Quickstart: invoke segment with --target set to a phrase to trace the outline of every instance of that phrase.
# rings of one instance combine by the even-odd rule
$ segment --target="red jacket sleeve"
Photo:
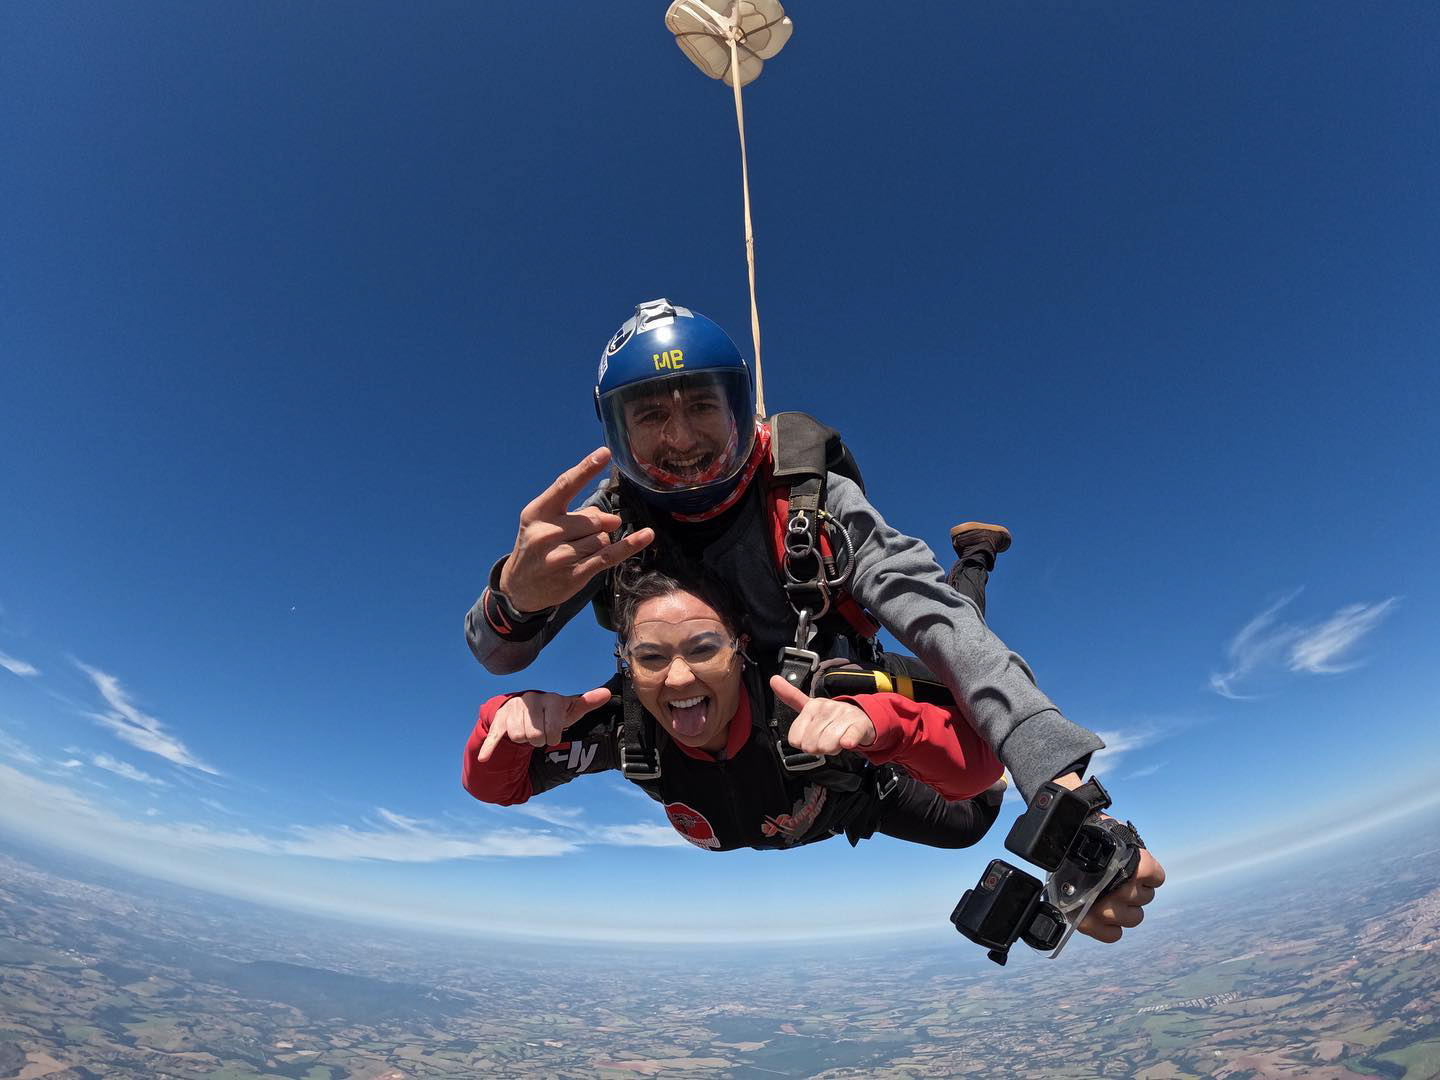
[[[503,738],[495,745],[492,756],[485,764],[478,761],[477,755],[488,733],[490,722],[503,704],[513,695],[499,695],[485,702],[480,710],[475,727],[466,743],[462,771],[462,783],[466,791],[479,800],[500,805],[511,805],[527,801],[532,793],[529,769],[533,747]]]
[[[952,802],[972,797],[993,785],[1004,772],[993,752],[957,709],[917,702],[892,692],[837,697],[862,709],[876,726],[875,742],[858,750],[875,764],[896,764]]]

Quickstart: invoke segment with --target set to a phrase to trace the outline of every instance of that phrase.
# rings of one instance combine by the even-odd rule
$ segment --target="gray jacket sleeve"
[[[948,585],[933,552],[921,541],[891,529],[854,482],[832,473],[827,480],[827,508],[843,525],[856,551],[856,569],[849,588],[855,599],[950,688],[973,727],[988,742],[1009,771],[1027,803],[1039,787],[1105,744],[1095,735],[1066,719],[1038,687],[1026,662],[990,632],[976,607]]]
[[[553,610],[537,634],[521,640],[502,638],[490,624],[484,613],[483,597],[472,606],[465,618],[466,639],[474,656],[491,674],[504,675],[523,670],[537,657],[546,644],[555,637],[568,621],[587,606],[605,578],[602,573],[595,577],[573,597]],[[507,554],[493,566],[490,577],[492,585],[498,578],[499,570]],[[593,506],[599,501],[600,492],[596,491],[585,500],[582,506]]]

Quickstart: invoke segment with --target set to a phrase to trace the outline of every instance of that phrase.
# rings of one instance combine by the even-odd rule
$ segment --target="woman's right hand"
[[[481,763],[488,762],[500,740],[506,737],[513,742],[538,747],[559,744],[563,731],[581,718],[608,702],[612,695],[608,689],[600,687],[579,695],[564,695],[546,692],[531,691],[509,698],[497,711],[490,723],[486,737],[475,759]]]
[[[798,713],[791,723],[787,740],[792,747],[806,753],[827,756],[872,745],[877,736],[874,724],[866,713],[856,705],[825,698],[811,698],[779,675],[771,676],[770,686],[776,697]]]

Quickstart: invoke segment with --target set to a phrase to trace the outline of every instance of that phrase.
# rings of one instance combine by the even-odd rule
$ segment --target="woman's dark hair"
[[[644,561],[632,560],[622,564],[614,573],[615,595],[613,618],[621,642],[627,642],[633,627],[636,609],[644,601],[681,592],[691,593],[714,609],[730,632],[738,638],[746,631],[746,621],[743,612],[728,586],[703,564],[678,556],[673,555]]]

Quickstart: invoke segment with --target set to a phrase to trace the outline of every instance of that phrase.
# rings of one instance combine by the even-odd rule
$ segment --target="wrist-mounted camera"
[[[1018,940],[1056,957],[1096,900],[1134,876],[1144,844],[1131,824],[1100,816],[1112,801],[1100,781],[1094,778],[1072,791],[1052,782],[1044,785],[1012,827],[1004,843],[1007,850],[1047,871],[1045,882],[1002,860],[992,860],[974,888],[966,891],[950,918],[960,933],[988,950],[989,959],[1005,965],[1010,947]]]

